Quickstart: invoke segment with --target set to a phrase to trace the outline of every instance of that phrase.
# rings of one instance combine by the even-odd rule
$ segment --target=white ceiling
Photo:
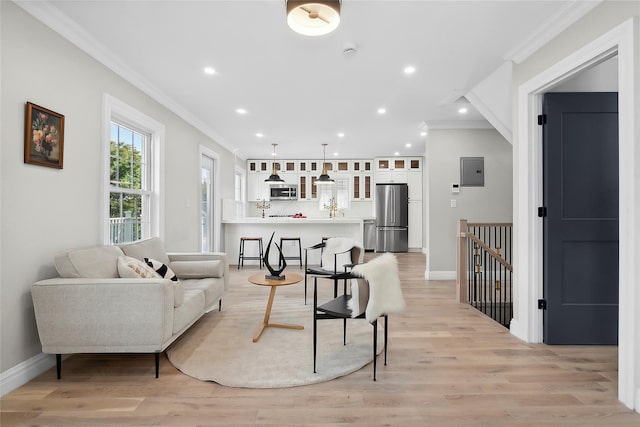
[[[108,1],[50,1],[46,7],[61,25],[49,24],[85,49],[227,147],[246,159],[270,157],[273,142],[278,144],[277,153],[280,158],[321,158],[323,143],[327,143],[327,158],[335,152],[342,158],[425,154],[424,138],[419,135],[425,122],[432,128],[443,126],[464,127],[487,124],[471,105],[466,115],[459,115],[457,100],[501,65],[520,46],[531,41],[531,37],[565,17],[579,1],[372,1],[342,0],[341,26],[333,33],[318,37],[305,37],[291,31],[286,24],[284,0],[243,1]],[[342,51],[349,46],[356,46],[356,54],[348,58]],[[402,73],[406,65],[416,66],[413,76]],[[202,72],[205,66],[216,68],[213,77]],[[249,113],[240,116],[235,110],[244,107]],[[377,114],[379,106],[388,109],[384,116]]]

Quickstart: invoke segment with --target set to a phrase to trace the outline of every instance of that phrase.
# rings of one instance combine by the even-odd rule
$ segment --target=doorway
[[[220,244],[220,207],[218,202],[219,186],[219,162],[218,155],[214,152],[201,146],[200,151],[200,166],[198,194],[199,221],[200,223],[200,248],[201,252],[214,252],[219,250]]]
[[[514,217],[514,225],[518,231],[514,263],[516,267],[514,292],[517,297],[514,319],[511,324],[511,333],[527,342],[540,343],[543,337],[542,310],[538,309],[537,300],[543,298],[542,283],[542,221],[537,216],[537,208],[542,204],[542,154],[541,131],[537,123],[537,115],[541,113],[542,95],[559,82],[617,54],[619,66],[618,80],[619,86],[619,189],[620,199],[619,222],[619,301],[618,364],[618,397],[629,408],[640,407],[640,400],[636,400],[636,390],[640,390],[637,373],[640,368],[640,327],[635,321],[640,305],[640,301],[634,287],[640,280],[640,266],[637,262],[637,245],[640,229],[640,189],[634,177],[640,166],[636,147],[640,142],[636,121],[640,111],[637,88],[640,81],[638,77],[637,22],[633,19],[629,19],[575,51],[554,65],[543,70],[517,88],[518,115],[517,120],[518,143],[514,148],[514,158],[516,203]]]

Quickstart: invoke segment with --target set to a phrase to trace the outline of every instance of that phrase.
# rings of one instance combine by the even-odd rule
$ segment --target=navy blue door
[[[548,305],[544,315],[544,341],[548,344],[616,344],[618,336],[618,162],[618,110],[617,93],[549,93],[544,96],[543,110],[546,120],[543,131],[543,162],[544,202],[547,212],[544,222],[544,295]]]

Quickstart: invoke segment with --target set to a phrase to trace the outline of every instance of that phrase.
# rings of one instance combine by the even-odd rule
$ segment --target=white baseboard
[[[521,330],[521,326],[517,319],[516,318],[512,318],[510,324],[510,326],[509,330],[511,334],[520,339],[526,342],[527,341],[526,336],[526,334]]]
[[[456,271],[425,271],[425,279],[428,280],[456,280]]]
[[[41,353],[11,368],[4,372],[0,373],[0,396],[3,396],[25,384],[49,369],[56,364],[55,359],[55,355]]]

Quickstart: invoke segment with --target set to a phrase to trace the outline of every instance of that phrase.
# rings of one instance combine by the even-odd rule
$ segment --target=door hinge
[[[547,215],[547,208],[544,206],[540,207],[538,207],[538,217],[546,217]]]
[[[545,299],[539,299],[538,302],[538,309],[542,310],[546,310],[547,308],[547,303]]]
[[[545,114],[540,114],[542,115],[538,115],[538,125],[545,125],[547,122],[547,115]]]

